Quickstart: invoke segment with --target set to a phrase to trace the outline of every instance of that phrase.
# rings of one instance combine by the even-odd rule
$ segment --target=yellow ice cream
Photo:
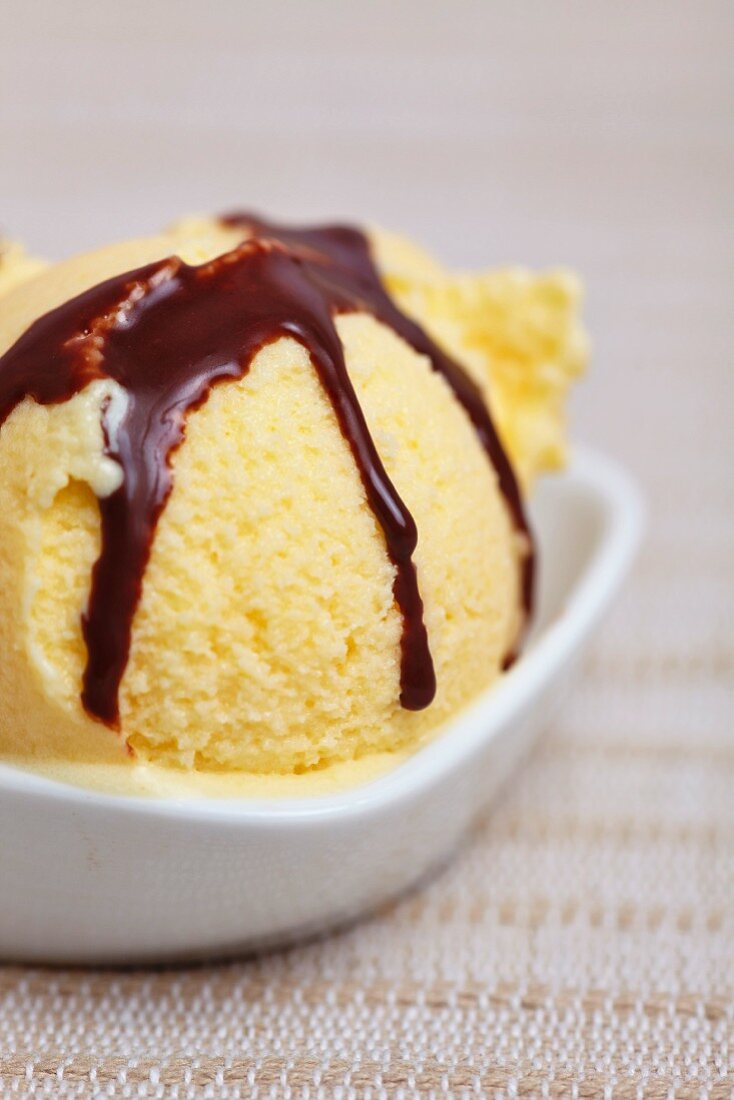
[[[45,262],[41,260],[28,255],[25,250],[20,244],[0,238],[0,296],[37,274],[47,266]]]
[[[120,690],[121,732],[117,733],[87,716],[79,700],[86,653],[80,624],[100,543],[98,501],[120,486],[121,470],[105,453],[99,414],[104,402],[123,413],[126,397],[116,382],[98,380],[64,404],[43,407],[26,398],[0,429],[0,731],[1,757],[69,775],[69,767],[113,770],[121,790],[130,775],[200,775],[213,794],[212,775],[278,777],[305,790],[312,777],[331,773],[346,784],[352,764],[369,776],[431,736],[500,673],[501,662],[516,636],[519,612],[518,540],[495,476],[471,424],[441,377],[394,332],[362,313],[336,320],[351,378],[386,470],[416,520],[420,538],[415,557],[438,684],[435,701],[425,711],[407,711],[398,703],[401,618],[393,596],[394,570],[347,445],[302,344],[283,338],[259,351],[244,379],[216,386],[203,406],[188,416],[185,441],[173,458],[173,491],[159,522],[134,623],[130,657]],[[526,480],[562,455],[561,396],[583,359],[575,290],[568,278],[503,275],[453,278],[400,243],[378,235],[376,252],[400,301],[468,362],[492,394],[503,392],[505,436]],[[157,238],[118,245],[55,265],[0,299],[0,356],[40,316],[93,284],[172,253],[196,265],[229,250],[242,234],[210,224],[190,224]]]
[[[538,474],[563,467],[566,457],[565,403],[571,384],[583,373],[588,359],[588,339],[579,319],[582,291],[578,278],[566,269],[537,274],[520,267],[476,273],[452,273],[402,239],[379,231],[376,235],[376,248],[387,285],[404,310],[415,317],[483,386],[497,427],[522,484],[528,489]]]

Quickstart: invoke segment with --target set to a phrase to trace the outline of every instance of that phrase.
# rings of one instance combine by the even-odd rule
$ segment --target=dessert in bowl
[[[556,493],[540,488],[537,523],[527,517],[536,478],[565,464],[564,401],[587,356],[577,279],[564,271],[537,275],[518,269],[454,275],[401,237],[344,226],[295,228],[239,214],[188,220],[155,238],[127,242],[52,265],[14,263],[0,302],[0,803],[23,851],[39,861],[32,887],[26,874],[0,938],[5,952],[80,958],[155,957],[280,940],[353,914],[415,879],[452,844],[529,740],[519,727],[505,764],[486,753],[545,692],[545,680],[569,661],[621,577],[636,534],[634,492],[598,465],[560,477]],[[162,941],[162,911],[173,903],[149,878],[187,863],[181,881],[239,879],[220,914],[227,927],[178,914],[181,935]],[[107,935],[80,933],[76,903],[47,862],[61,850],[69,882],[118,915]],[[281,887],[262,881],[262,860],[310,869],[314,903],[287,901]],[[573,595],[579,583],[574,645],[545,637]],[[538,601],[537,526],[556,558],[578,563],[577,574],[559,582],[559,560],[546,561]],[[160,865],[141,854],[140,840],[156,836],[179,854]],[[55,940],[28,917],[44,905],[64,927]],[[148,876],[143,910],[156,899],[143,930],[131,913]],[[340,899],[323,882],[329,859],[339,866]],[[222,830],[222,851],[202,870],[212,831]],[[391,847],[384,838],[409,812],[413,787],[413,818]],[[21,874],[15,854],[5,852],[4,879]],[[445,783],[427,779],[430,760],[443,761]],[[472,790],[451,792],[461,761]],[[537,642],[522,656],[535,605]],[[346,852],[362,852],[350,888]],[[558,525],[575,544],[558,550]],[[595,568],[598,592],[582,598]],[[255,882],[261,901],[242,901]]]

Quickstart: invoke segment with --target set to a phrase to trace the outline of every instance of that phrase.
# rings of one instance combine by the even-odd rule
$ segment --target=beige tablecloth
[[[575,434],[618,455],[640,476],[650,505],[649,538],[625,594],[597,640],[571,698],[532,757],[450,867],[424,890],[338,936],[258,960],[160,972],[65,972],[9,966],[0,969],[0,1094],[28,1096],[492,1096],[725,1097],[734,1096],[734,480],[733,167],[731,9],[726,3],[618,5],[537,6],[530,21],[525,6],[461,3],[462,20],[436,14],[435,34],[413,6],[382,3],[367,32],[351,28],[354,8],[332,4],[318,28],[297,14],[263,33],[266,5],[252,18],[260,46],[251,59],[265,90],[255,105],[271,122],[297,118],[292,155],[231,91],[242,8],[222,3],[224,29],[192,15],[173,36],[162,4],[139,9],[136,38],[114,8],[84,3],[85,17],[72,21],[47,3],[50,37],[23,23],[25,5],[16,5],[17,57],[7,83],[14,90],[32,48],[42,99],[20,98],[0,133],[15,157],[3,175],[9,218],[33,235],[38,210],[59,209],[41,220],[61,251],[73,238],[133,231],[172,210],[222,199],[208,164],[226,176],[226,202],[237,195],[289,209],[364,209],[390,224],[409,224],[467,263],[501,252],[540,263],[566,257],[588,275],[590,324],[597,344],[593,374],[575,409]],[[216,83],[181,81],[198,49],[209,49]],[[102,156],[88,161],[90,117],[98,97],[116,126],[95,125]],[[136,78],[107,83],[108,44]],[[258,135],[258,158],[229,138],[242,119],[241,134]],[[445,195],[458,187],[449,212],[463,229],[458,239],[446,220]],[[406,67],[395,65],[387,26],[398,36]],[[135,160],[136,188],[122,163],[127,154]],[[131,56],[148,61],[141,84]],[[217,128],[218,96],[230,130]],[[377,186],[384,161],[392,188]],[[78,197],[75,229],[64,227]],[[100,90],[89,95],[89,65]]]

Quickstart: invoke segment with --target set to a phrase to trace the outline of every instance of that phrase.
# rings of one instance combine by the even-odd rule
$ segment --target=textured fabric
[[[347,107],[289,151],[275,125],[271,176],[244,139],[238,188],[253,177],[258,200],[277,204],[312,180],[312,206],[343,209],[372,209],[400,228],[399,203],[429,244],[447,244],[458,262],[484,259],[490,241],[530,263],[567,258],[588,278],[593,372],[575,408],[575,433],[621,458],[640,477],[650,508],[648,539],[633,576],[590,653],[573,692],[534,754],[452,864],[423,890],[339,935],[256,960],[166,971],[100,972],[0,967],[0,1096],[345,1097],[417,1096],[719,1098],[734,1096],[734,465],[731,281],[734,252],[731,5],[673,5],[663,0],[584,13],[595,5],[537,5],[530,20],[525,5],[463,4],[467,27],[450,12],[408,68],[409,86],[389,67],[386,35],[352,33],[337,78],[291,43],[296,78]],[[130,199],[171,214],[172,186],[187,165],[204,175],[188,193],[191,206],[209,201],[213,162],[227,170],[236,123],[252,96],[220,95],[230,128],[200,128],[208,155],[170,154],[189,122],[161,97],[159,131],[140,120],[124,150],[140,149]],[[79,233],[123,215],[103,186],[95,208],[84,189],[105,160],[91,164],[87,100],[55,118],[62,144],[39,122],[33,143],[19,113],[17,155],[79,140],[69,190],[80,193]],[[196,15],[186,39],[169,40],[170,18],[146,4],[138,37],[171,86],[205,37],[225,80],[230,35]],[[420,6],[380,4],[379,19],[401,21],[401,47],[428,29]],[[159,137],[163,171],[156,191],[141,187],[139,171]],[[370,166],[393,149],[391,187],[378,188]],[[436,84],[450,108],[413,101],[414,87]],[[36,32],[43,75],[58,49],[55,35]],[[286,55],[284,19],[262,64]],[[92,45],[77,57],[79,70],[109,62]],[[353,5],[332,5],[317,35],[328,34],[337,9],[349,24]],[[311,99],[299,89],[288,98],[308,124]],[[122,195],[118,129],[113,129],[115,186]],[[257,96],[256,110],[277,111],[279,92]],[[100,5],[91,5],[72,33],[84,37]],[[441,214],[457,186],[456,231]],[[411,193],[403,173],[423,167],[421,186]],[[39,192],[31,188],[25,221],[31,226]],[[110,8],[109,40],[118,38],[119,13]],[[137,39],[120,34],[119,57]],[[149,43],[148,20],[165,27]],[[472,165],[471,189],[456,169]],[[378,109],[386,121],[384,132],[370,122]],[[220,15],[234,25],[239,3]],[[242,46],[233,34],[232,70]],[[274,67],[278,82],[289,77],[284,64]],[[481,23],[490,7],[502,17]]]

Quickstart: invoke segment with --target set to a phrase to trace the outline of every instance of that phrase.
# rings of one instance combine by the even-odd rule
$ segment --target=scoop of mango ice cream
[[[284,337],[258,351],[245,377],[214,387],[206,403],[188,415],[184,442],[172,457],[173,489],[157,527],[134,622],[129,660],[121,685],[119,733],[90,718],[79,701],[86,653],[80,625],[100,544],[99,501],[118,489],[122,471],[106,452],[101,424],[103,407],[125,409],[125,392],[112,380],[95,381],[63,404],[42,406],[26,398],[0,428],[0,727],[0,754],[11,759],[113,762],[129,758],[183,769],[289,775],[413,747],[428,738],[497,677],[516,636],[520,615],[520,545],[496,478],[473,428],[441,376],[393,332],[364,312],[336,318],[350,376],[386,471],[417,522],[419,541],[415,557],[438,686],[434,702],[422,712],[399,705],[401,617],[393,596],[394,571],[353,459],[303,345]],[[455,280],[427,262],[423,280],[396,261],[401,251],[376,238],[376,253],[401,301],[455,351],[473,348],[473,368],[494,395],[495,377],[516,374],[511,401],[548,402],[546,422],[557,421],[563,387],[580,365],[581,351],[557,348],[578,339],[574,294],[562,280],[540,291],[528,275],[522,288],[505,275]],[[235,246],[242,232],[200,222],[55,264],[0,299],[0,356],[39,316],[109,277],[175,253],[188,263],[201,264]],[[562,454],[562,429],[539,446],[518,412],[505,418],[512,454],[528,478]],[[551,383],[534,338],[508,335],[548,324],[558,322]],[[523,357],[475,351],[477,326],[486,347],[528,347],[526,389],[520,385]],[[476,302],[489,292],[499,304],[485,319]]]

